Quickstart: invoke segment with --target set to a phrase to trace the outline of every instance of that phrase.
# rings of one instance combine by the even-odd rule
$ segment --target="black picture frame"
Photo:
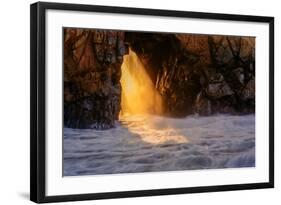
[[[30,10],[30,95],[30,182],[30,200],[39,203],[85,200],[91,200],[115,198],[132,197],[163,195],[221,191],[269,188],[274,188],[274,18],[261,16],[237,15],[210,13],[164,10],[160,10],[139,8],[131,8],[89,5],[75,4],[55,3],[39,2],[31,5]],[[222,20],[235,21],[260,22],[269,24],[269,117],[269,181],[260,183],[238,184],[234,184],[215,186],[177,188],[150,190],[137,190],[117,192],[95,193],[67,195],[51,196],[46,196],[46,128],[45,124],[46,110],[46,81],[45,77],[46,71],[45,65],[46,61],[45,57],[46,17],[46,9],[74,11],[113,13],[129,14],[173,17]]]

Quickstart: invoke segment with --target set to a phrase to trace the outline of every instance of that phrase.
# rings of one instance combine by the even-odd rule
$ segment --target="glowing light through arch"
[[[152,81],[146,71],[145,68],[138,57],[135,52],[130,49],[129,54],[124,56],[122,67],[121,66],[122,73],[120,82],[122,87],[121,106],[121,116],[127,114],[127,115],[138,114],[161,114],[163,109],[161,96],[156,90]]]

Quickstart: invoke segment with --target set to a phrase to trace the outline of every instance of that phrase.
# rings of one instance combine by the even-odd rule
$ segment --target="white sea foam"
[[[182,170],[237,167],[251,167],[255,166],[255,115],[236,116],[226,115],[219,115],[207,117],[200,117],[192,116],[181,119],[176,119],[157,116],[130,116],[124,117],[118,122],[116,122],[116,128],[101,131],[99,130],[85,129],[87,130],[64,128],[64,176],[121,173]]]

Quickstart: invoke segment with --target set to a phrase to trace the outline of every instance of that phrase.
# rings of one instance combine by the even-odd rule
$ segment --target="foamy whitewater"
[[[86,175],[141,172],[160,171],[190,170],[199,169],[222,168],[255,167],[255,115],[232,116],[230,115],[219,115],[207,117],[200,117],[192,116],[181,119],[176,119],[157,116],[130,116],[124,117],[118,122],[116,122],[116,128],[106,130],[78,129],[64,128],[64,176]]]

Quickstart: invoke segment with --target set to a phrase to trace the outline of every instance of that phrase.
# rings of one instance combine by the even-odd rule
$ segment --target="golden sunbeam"
[[[135,52],[130,49],[128,55],[124,56],[123,63],[121,67],[122,73],[121,80],[120,80],[122,88],[121,105],[121,110],[119,118],[123,123],[125,122],[129,131],[138,135],[143,141],[147,143],[153,144],[176,143],[174,144],[183,143],[187,143],[188,141],[186,137],[179,134],[174,129],[170,128],[166,128],[160,129],[154,128],[153,122],[149,121],[152,116],[149,114],[163,114],[163,107],[162,100],[161,96],[155,88],[153,83],[146,71],[144,66],[138,57]],[[144,129],[140,129],[141,126]]]
[[[121,111],[120,115],[129,114],[162,114],[162,102],[161,95],[158,93],[153,84],[143,65],[138,57],[135,52],[130,49],[128,55],[125,55],[121,69],[122,71],[121,80],[120,80],[122,88],[121,105]]]

